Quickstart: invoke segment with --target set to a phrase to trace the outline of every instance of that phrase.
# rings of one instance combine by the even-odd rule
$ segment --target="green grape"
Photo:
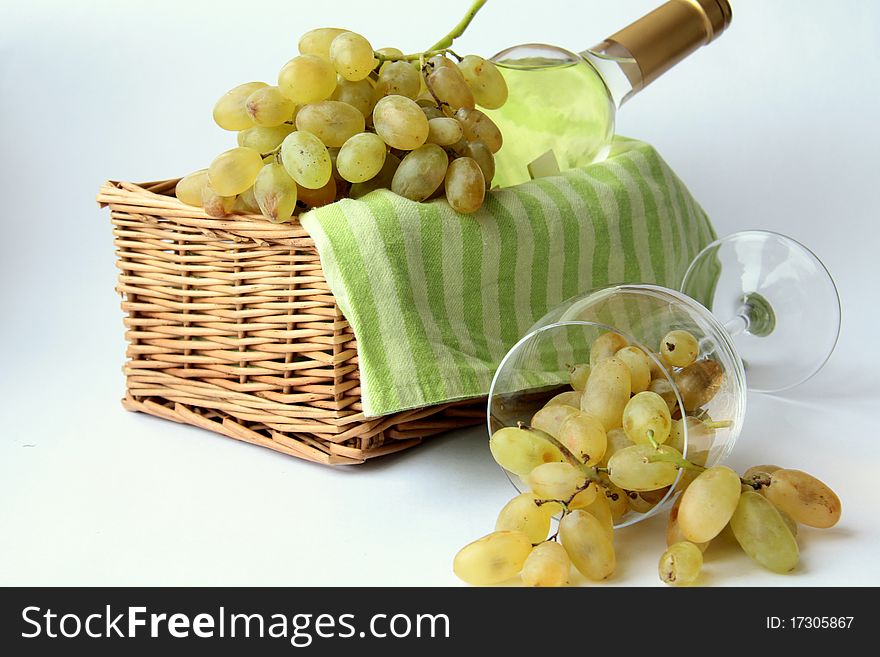
[[[530,422],[531,426],[552,436],[557,439],[560,433],[560,429],[564,421],[571,415],[576,413],[580,413],[579,409],[565,404],[553,404],[549,403],[535,413]]]
[[[764,491],[764,496],[776,507],[790,515],[796,522],[813,527],[826,528],[834,526],[839,520],[841,513],[841,502],[832,489],[816,478],[800,470],[780,469],[771,473],[770,484]]]
[[[332,64],[327,60],[319,56],[305,54],[293,58],[280,70],[278,81],[278,86],[283,95],[297,105],[304,105],[327,99],[333,94],[336,86],[336,72]]]
[[[631,380],[631,393],[639,393],[647,390],[651,382],[651,378],[649,358],[645,354],[640,348],[632,346],[627,346],[617,351],[615,356],[624,362],[630,370]]]
[[[374,56],[373,48],[367,39],[355,32],[344,32],[334,38],[330,45],[329,52],[330,59],[339,75],[350,81],[358,81],[366,78],[378,63]]]
[[[652,380],[666,380],[667,373],[671,375],[671,368],[659,352],[654,352],[653,354],[654,358],[648,358]]]
[[[259,126],[272,127],[280,125],[291,119],[296,109],[296,105],[280,92],[279,87],[267,86],[256,90],[247,98],[245,105],[247,113],[253,123]]]
[[[357,199],[377,189],[390,189],[394,174],[399,166],[401,160],[391,152],[386,155],[385,161],[380,171],[376,176],[365,182],[352,184],[348,194],[350,198]]]
[[[666,403],[670,413],[674,412],[677,405],[677,401],[674,389],[672,383],[664,377],[651,380],[647,390],[655,393],[661,396]]]
[[[445,115],[440,108],[433,104],[434,103],[433,99],[421,99],[417,101],[430,124],[430,120],[437,118],[450,118]],[[455,121],[458,131],[461,131],[461,125],[454,119],[450,119]],[[429,140],[430,138],[430,129],[429,131]],[[457,141],[452,143],[457,143]]]
[[[290,221],[296,208],[297,196],[297,184],[287,173],[283,165],[274,163],[263,167],[257,176],[253,189],[254,196],[263,215],[278,223]]]
[[[375,93],[378,98],[388,95],[399,95],[414,99],[418,96],[420,88],[418,69],[410,62],[402,61],[395,61],[382,64],[375,88]]]
[[[618,450],[608,461],[609,477],[613,483],[623,489],[636,492],[654,490],[673,484],[678,472],[675,463],[664,461],[650,461],[651,457],[658,455],[681,458],[680,453],[665,445],[661,445],[655,450],[651,445],[635,445]]]
[[[606,467],[609,459],[617,452],[634,444],[621,426],[611,430],[606,433],[606,450],[600,462],[601,466]]]
[[[598,490],[598,486],[592,481],[588,486],[574,495],[568,503],[568,508],[571,509],[586,508],[593,504],[597,496]]]
[[[256,200],[254,193],[254,187],[252,186],[240,194],[236,199],[233,209],[234,212],[239,212],[247,214],[261,214],[261,210]]]
[[[669,438],[672,422],[667,404],[657,393],[645,391],[637,394],[630,399],[624,409],[622,419],[622,426],[632,441],[637,444],[650,444],[651,439],[658,443],[664,443]]]
[[[571,406],[579,410],[582,393],[578,391],[569,391],[558,394],[549,400],[544,406],[559,405],[564,405]]]
[[[687,540],[682,533],[678,520],[678,516],[682,497],[683,496],[679,495],[669,512],[666,529],[666,543],[668,547],[676,543]],[[711,542],[707,541],[693,544],[697,546],[701,552],[705,552]]]
[[[337,28],[318,28],[306,32],[300,39],[298,46],[299,52],[304,55],[314,55],[330,60],[330,45],[335,38],[348,30]]]
[[[666,362],[675,367],[686,367],[694,362],[699,354],[699,344],[697,340],[690,332],[683,330],[673,330],[665,335],[660,344],[660,353]]]
[[[778,508],[777,510],[784,521],[787,527],[792,534],[796,538],[798,535],[798,524],[790,515]],[[745,490],[742,492],[756,492],[753,490]]]
[[[226,130],[242,130],[254,125],[253,121],[247,112],[246,101],[253,92],[268,85],[263,82],[250,82],[235,87],[222,96],[216,103],[213,109],[213,117],[216,124]]]
[[[479,141],[486,145],[493,154],[499,151],[503,143],[502,133],[489,117],[479,110],[462,107],[456,112],[455,117],[462,126],[464,138],[468,141]]]
[[[349,138],[364,131],[365,127],[364,116],[353,106],[340,101],[327,100],[306,105],[299,110],[296,120],[297,130],[309,132],[314,135],[325,145],[329,147],[341,147]]]
[[[695,362],[672,375],[674,382],[679,391],[686,411],[694,411],[705,405],[714,398],[720,388],[723,381],[723,371],[720,364],[714,360],[708,359]]]
[[[364,132],[350,137],[342,146],[337,156],[336,163],[337,170],[342,178],[353,183],[360,183],[369,180],[377,175],[381,170],[387,154],[387,146],[377,134]]]
[[[495,160],[494,156],[487,146],[479,141],[467,142],[465,146],[458,155],[470,157],[476,161],[483,173],[487,189],[491,188],[491,183],[495,175]]]
[[[257,175],[263,165],[261,154],[252,149],[244,147],[237,147],[223,153],[213,160],[208,169],[208,177],[211,187],[222,196],[229,197],[237,195],[253,185]]]
[[[601,422],[594,417],[581,411],[575,411],[564,419],[560,426],[557,438],[578,460],[588,466],[596,465],[601,461],[605,453],[607,446],[606,432]]]
[[[598,581],[606,578],[612,574],[616,565],[616,559],[613,544],[600,520],[584,510],[576,510],[565,515],[559,523],[559,537],[573,565],[587,578]]]
[[[427,142],[437,144],[441,146],[448,146],[461,140],[463,135],[461,124],[453,118],[440,116],[437,118],[429,118],[429,130]],[[437,109],[435,108],[423,108],[423,111],[430,109]]]
[[[580,487],[584,485],[586,478],[580,470],[567,462],[552,462],[538,465],[524,478],[526,482],[537,497],[541,499],[561,500],[566,501],[575,494]]]
[[[629,511],[629,507],[625,491],[609,481],[606,485],[606,491],[605,495],[607,499],[608,505],[613,519],[620,519]]]
[[[331,100],[343,102],[356,108],[365,118],[370,117],[374,107],[373,92],[373,82],[368,78],[354,82],[351,82],[340,76],[337,79],[337,84],[336,88],[331,96]]]
[[[376,104],[373,111],[373,123],[377,133],[390,147],[402,150],[413,150],[424,144],[429,132],[428,119],[417,104],[412,100],[403,96],[391,95],[380,99]]]
[[[332,177],[332,163],[327,149],[316,135],[302,130],[293,132],[285,138],[281,146],[281,156],[282,162],[287,172],[300,186],[311,189],[319,189],[325,186]]]
[[[573,390],[582,392],[585,388],[590,374],[590,368],[589,364],[577,364],[570,368],[569,380]]]
[[[448,203],[456,212],[467,214],[475,212],[482,206],[486,191],[486,184],[481,170],[476,161],[468,157],[460,157],[453,160],[448,166],[445,177],[445,192]]]
[[[754,491],[743,493],[740,497],[736,508],[730,520],[730,527],[737,541],[749,557],[769,570],[779,573],[787,573],[795,567],[799,559],[799,551],[796,540],[779,511],[762,495]]]
[[[475,55],[467,55],[458,63],[458,67],[473,93],[475,101],[478,105],[488,109],[497,109],[504,105],[508,96],[508,89],[504,78],[493,63]]]
[[[656,504],[644,498],[641,494],[631,491],[626,494],[628,508],[637,513],[644,514],[653,509]]]
[[[628,345],[628,343],[624,337],[614,332],[607,332],[598,336],[591,345],[590,354],[590,363],[591,368],[595,368],[598,363],[604,360],[614,357],[616,353]]]
[[[201,207],[203,191],[208,184],[208,169],[202,169],[187,175],[178,182],[175,188],[175,194],[178,200],[187,205]]]
[[[238,132],[237,141],[239,146],[250,148],[260,153],[268,153],[275,150],[283,141],[285,137],[296,130],[295,125],[285,124],[272,127],[254,126]]]
[[[426,82],[428,88],[441,104],[447,105],[454,110],[461,108],[473,109],[475,106],[474,95],[461,72],[455,64],[448,59],[442,58],[449,63],[437,67],[428,74]],[[436,58],[431,58],[430,62],[434,62]]]
[[[683,423],[687,422],[688,436],[687,459],[692,463],[702,466],[707,462],[710,450],[714,443],[715,435],[715,430],[711,428],[704,422],[692,416],[673,421],[669,438],[666,443],[680,452],[684,453],[684,438]]]
[[[210,216],[217,218],[224,217],[231,213],[236,200],[236,196],[221,196],[212,188],[210,184],[206,184],[202,191],[202,206],[205,213]]]
[[[689,584],[695,581],[699,575],[703,564],[703,558],[701,550],[695,544],[685,541],[672,544],[663,554],[660,559],[658,568],[660,579],[667,584],[676,586]]]
[[[532,550],[531,542],[526,534],[516,531],[501,531],[492,533],[465,546],[456,554],[453,564],[453,571],[460,579],[472,585],[485,586],[500,583],[513,577],[520,572],[526,559]]]
[[[389,58],[402,58],[405,54],[400,49],[392,47],[386,47],[384,48],[379,48],[376,52],[384,57]],[[388,64],[393,62],[386,61],[381,64],[379,71],[380,73]]]
[[[613,533],[615,512],[612,505],[617,503],[609,495],[613,495],[609,490],[592,482],[589,487],[578,493],[569,505],[569,509],[573,510],[580,509],[595,517],[600,523],[609,541],[613,542]],[[589,493],[595,491],[591,499]]]
[[[332,175],[322,187],[313,189],[302,186],[298,184],[298,198],[300,202],[311,208],[321,207],[335,201],[338,193],[338,190],[335,178]]]
[[[521,576],[524,585],[532,587],[561,587],[568,583],[571,563],[566,550],[558,543],[554,541],[547,541],[535,546],[523,564]]]
[[[434,144],[425,144],[412,151],[404,157],[394,175],[391,187],[392,191],[399,195],[414,201],[422,201],[431,196],[444,180],[448,165],[448,157],[446,153],[441,147]]]
[[[524,533],[528,536],[531,543],[539,543],[547,538],[553,514],[560,508],[556,503],[537,505],[538,498],[533,493],[522,493],[509,501],[502,509],[497,518],[495,527],[495,531],[519,531]]]
[[[511,427],[507,427],[496,431],[490,438],[490,450],[496,462],[504,469],[522,477],[526,476],[541,464],[565,461],[562,453],[538,431]]]
[[[735,510],[741,494],[741,484],[737,473],[725,466],[714,466],[699,474],[688,487],[683,494],[678,516],[678,520],[682,533],[687,540],[695,543],[706,542],[717,536],[729,521]]]
[[[624,410],[630,398],[630,377],[629,368],[619,359],[612,357],[591,366],[591,373],[582,397],[581,409],[597,418],[607,431],[622,426],[623,414]]]
[[[776,465],[759,465],[757,466],[752,466],[743,473],[742,478],[744,481],[761,485],[762,489],[769,485],[772,473],[783,468]]]

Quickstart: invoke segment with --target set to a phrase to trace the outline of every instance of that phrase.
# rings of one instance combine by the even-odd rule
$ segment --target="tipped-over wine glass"
[[[668,402],[673,425],[672,435],[685,459],[707,468],[726,459],[740,432],[745,414],[747,389],[770,393],[799,385],[820,370],[835,347],[840,325],[840,305],[836,288],[826,268],[812,252],[791,238],[767,231],[743,231],[712,242],[699,253],[689,267],[678,291],[649,284],[614,285],[571,298],[549,312],[509,351],[496,372],[490,388],[487,414],[490,435],[500,428],[529,425],[536,412],[557,395],[570,389],[571,366],[591,362],[591,348],[602,334],[612,332],[618,336],[617,344],[628,344],[644,352],[652,374],[648,390],[659,392]],[[684,474],[682,469],[673,482],[654,491],[621,491],[628,498],[629,510],[614,519],[617,527],[633,524],[655,513],[675,494]],[[696,339],[696,360],[680,368],[669,362],[669,349],[676,345],[663,343],[670,331],[686,331]],[[521,479],[510,472],[506,473],[519,491],[527,490]],[[590,389],[589,379],[580,408]],[[602,468],[597,475],[608,478]]]

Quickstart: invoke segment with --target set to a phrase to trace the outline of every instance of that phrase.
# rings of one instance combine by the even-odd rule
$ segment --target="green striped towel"
[[[370,417],[487,394],[494,371],[510,347],[541,317],[568,297],[611,283],[644,282],[677,287],[693,256],[716,236],[706,215],[674,173],[650,145],[619,137],[607,161],[489,193],[483,208],[473,215],[457,215],[443,199],[418,204],[381,189],[358,200],[346,199],[304,214],[300,221],[316,242],[327,281],[357,340],[364,414]]]

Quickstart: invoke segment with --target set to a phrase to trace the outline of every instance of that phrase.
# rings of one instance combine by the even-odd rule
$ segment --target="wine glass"
[[[708,467],[724,461],[733,447],[745,417],[747,388],[776,392],[808,379],[826,362],[836,342],[840,323],[840,308],[836,288],[827,270],[813,253],[789,237],[764,231],[746,231],[715,241],[699,253],[684,276],[680,292],[654,285],[615,285],[573,297],[549,312],[509,351],[496,372],[490,388],[487,415],[490,434],[499,428],[527,421],[549,398],[567,387],[570,364],[588,362],[590,346],[601,333],[612,330],[646,353],[673,390],[677,406],[712,427],[710,432],[700,431],[699,442],[694,439],[688,420],[682,423],[685,457]],[[699,339],[699,363],[711,363],[716,377],[708,400],[695,387],[695,379],[684,370],[668,372],[656,353],[664,336],[673,329],[685,329]],[[629,512],[617,522],[618,527],[635,523],[657,512],[675,493],[682,472],[674,484],[644,513]],[[526,490],[522,482],[507,473],[517,490]],[[802,336],[794,336],[805,322]]]

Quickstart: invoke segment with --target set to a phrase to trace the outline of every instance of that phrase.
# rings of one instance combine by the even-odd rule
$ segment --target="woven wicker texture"
[[[354,335],[327,285],[313,241],[298,223],[276,225],[256,215],[214,219],[172,197],[177,179],[137,185],[123,182],[107,182],[100,190],[98,202],[110,208],[113,227],[127,339],[125,408],[196,426],[313,461],[330,464],[352,464],[418,444],[423,437],[484,421],[485,405],[482,400],[440,405],[378,418],[365,418],[361,410],[357,351]]]

